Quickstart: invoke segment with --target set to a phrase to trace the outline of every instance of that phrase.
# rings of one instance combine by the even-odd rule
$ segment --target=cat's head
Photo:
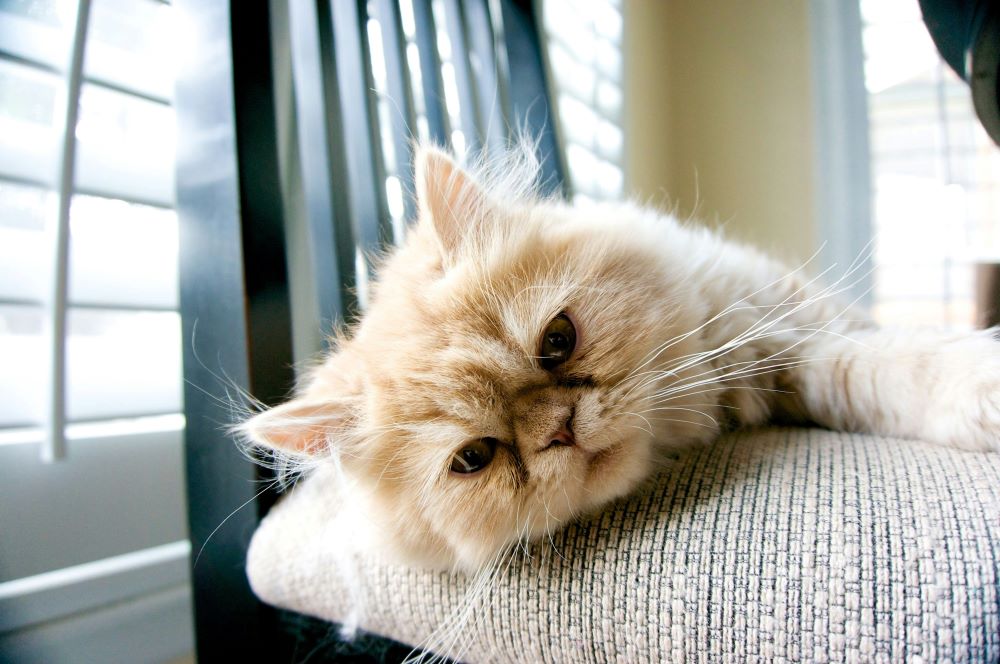
[[[241,428],[253,442],[293,455],[318,458],[335,456],[356,490],[365,492],[374,519],[406,554],[443,564],[477,569],[518,539],[538,537],[633,490],[651,471],[654,439],[687,439],[705,421],[685,412],[683,397],[663,400],[664,370],[691,351],[697,298],[673,266],[664,246],[665,224],[657,216],[629,206],[577,208],[533,194],[537,166],[523,152],[489,168],[465,171],[443,152],[426,147],[417,154],[416,181],[419,217],[402,246],[388,255],[377,272],[369,307],[358,324],[309,375],[294,400],[251,418]]]

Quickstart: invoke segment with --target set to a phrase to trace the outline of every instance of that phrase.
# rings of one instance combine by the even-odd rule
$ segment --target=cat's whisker
[[[499,574],[502,561],[511,552],[510,547],[501,547],[491,560],[487,561],[473,576],[461,602],[438,627],[411,651],[411,655],[422,649],[425,652],[416,658],[406,657],[405,662],[418,662],[423,660],[427,652],[431,653],[430,662],[444,661],[449,658],[460,660],[466,646],[460,647],[460,639],[471,639],[471,630],[467,630],[471,616],[475,615],[485,591],[491,587]]]
[[[717,427],[703,423],[694,421],[675,418],[656,418],[660,421],[686,425],[696,426],[713,431],[717,431]],[[646,431],[645,429],[632,425],[627,425],[641,431]]]
[[[209,533],[199,550],[192,564],[192,568],[196,567],[202,554],[214,535],[222,528],[229,519],[242,509],[254,501],[267,491],[277,485],[277,481],[273,481],[235,509],[228,515]]]
[[[650,405],[654,405],[662,403],[667,403],[673,400],[704,394],[710,394],[722,391],[758,391],[779,394],[792,394],[791,390],[785,390],[760,386],[718,385],[714,387],[693,391],[684,391],[680,393],[663,397],[650,394],[644,401],[650,401]],[[715,404],[716,407],[729,409],[738,410],[738,407],[726,404]]]
[[[814,252],[808,259],[795,268],[729,305],[719,312],[692,330],[669,340],[643,358],[637,369],[641,369],[651,361],[655,360],[663,351],[692,336],[724,317],[736,311],[748,309],[768,307],[773,308],[782,305],[751,305],[747,301],[760,294],[775,287],[776,285],[802,271],[820,254],[822,247]],[[793,294],[801,292],[802,288],[796,290]],[[720,256],[717,260],[722,260]]]
[[[565,484],[560,487],[565,498],[567,507],[571,510],[571,514],[569,518],[573,519],[577,518],[577,514],[569,497]],[[607,436],[604,437],[607,438]]]
[[[546,513],[546,519],[544,529],[544,531],[548,538],[552,551],[557,555],[563,557],[556,547],[553,536],[553,531],[549,525],[549,519],[558,524],[561,522],[551,513],[548,502],[543,497],[542,500],[543,507]],[[562,488],[567,500],[567,505],[569,505],[568,495],[565,491],[565,485]]]
[[[665,367],[653,370],[647,370],[634,376],[650,375],[659,376],[666,374],[677,376],[678,371],[689,368],[727,354],[748,343],[784,334],[789,334],[798,331],[811,331],[815,329],[810,324],[788,328],[781,328],[777,330],[761,329],[753,336],[742,339],[730,340],[723,345],[709,350],[678,357],[673,360],[674,364],[669,364]],[[841,319],[832,319],[828,321],[821,321],[814,324],[819,325],[827,323],[842,322]]]
[[[529,512],[524,522],[524,524],[517,539],[524,556],[529,559],[532,558],[528,547],[530,531],[534,516],[533,512]]]
[[[662,406],[650,408],[641,411],[643,415],[647,415],[648,413],[660,411],[679,411],[690,412],[704,417],[717,426],[719,424],[717,420],[709,414],[694,408],[681,407],[677,406]],[[638,416],[640,413],[632,413]]]
[[[693,381],[707,377],[727,377],[743,371],[751,370],[766,361],[770,361],[774,363],[784,363],[796,361],[802,359],[813,359],[803,356],[778,359],[761,358],[759,359],[736,362],[720,366],[711,366],[711,368],[696,374],[685,375],[674,383],[666,386],[668,388],[676,384]],[[768,365],[769,366],[777,366],[776,364]]]
[[[791,311],[787,312],[774,320],[765,323],[759,321],[742,333],[731,340],[714,349],[693,355],[676,365],[668,365],[668,370],[675,374],[679,372],[725,355],[752,342],[757,341],[781,334],[786,334],[796,331],[796,328],[786,328],[775,331],[771,329],[785,318],[795,313],[795,308]]]
[[[793,328],[790,331],[807,331],[812,333],[799,338],[788,346],[781,350],[773,353],[767,357],[754,361],[751,366],[767,362],[812,339],[816,334],[823,333],[828,333],[841,338],[848,338],[852,341],[856,341],[863,346],[863,343],[855,339],[847,337],[835,331],[831,331],[827,330],[828,327],[839,320],[838,316],[832,319],[814,324],[820,327],[814,327],[810,325]],[[847,304],[843,311],[849,310],[857,301]],[[762,334],[759,338],[766,338],[771,334]],[[864,295],[859,295],[857,299],[861,299]],[[812,361],[820,358],[808,358]],[[723,376],[729,378],[724,373]]]
[[[476,604],[484,593],[491,590],[499,576],[508,572],[517,555],[517,547],[506,546],[501,548],[500,554],[486,567],[492,571],[482,577],[482,582],[474,594],[475,600],[469,603],[466,613],[475,616],[474,628],[480,629],[482,625],[483,616],[486,612],[475,612]],[[527,548],[527,534],[530,522],[530,514],[518,539],[524,549],[524,555],[530,558]],[[475,636],[475,630],[464,630],[464,623],[459,630],[455,630],[455,635],[464,637],[468,644]],[[488,607],[492,609],[497,601],[497,595],[493,594],[490,598]],[[469,646],[463,645],[454,659],[460,659]],[[502,563],[506,557],[506,564]],[[477,579],[481,577],[477,573]]]
[[[690,388],[716,384],[720,384],[736,380],[742,380],[769,374],[781,372],[815,361],[808,359],[794,362],[783,363],[778,366],[763,368],[758,367],[751,371],[746,369],[719,376],[714,376],[701,380],[677,384],[656,392],[656,396],[664,396],[686,392]]]
[[[783,320],[820,301],[838,295],[851,289],[867,277],[870,271],[845,286],[841,286],[859,267],[861,263],[856,261],[843,276],[831,285],[802,300],[791,299],[816,281],[833,267],[827,269],[820,275],[801,286],[779,303],[768,307],[764,315],[743,332],[716,348],[698,353],[682,359],[687,360],[679,365],[672,365],[668,368],[675,373],[689,365],[697,358],[704,360],[717,355],[723,355],[750,342],[766,337],[765,333]],[[865,295],[862,294],[849,304],[827,324],[842,320],[842,314],[854,306]],[[752,307],[737,306],[740,301],[726,308],[722,313],[710,319],[709,323],[733,311]],[[782,307],[792,307],[781,315],[772,320],[768,320],[769,316]],[[783,330],[778,329],[777,333],[792,332],[794,328]],[[705,327],[706,323],[695,330]]]
[[[721,383],[726,383],[735,380],[744,380],[769,374],[782,372],[805,365],[824,361],[829,358],[805,358],[803,359],[779,363],[765,367],[746,368],[720,375],[713,375],[706,379],[675,384],[655,392],[653,396],[660,397],[675,394],[686,394],[689,388],[720,383],[719,389],[735,389],[735,386],[721,386]],[[751,389],[761,389],[761,387],[755,386]]]
[[[521,523],[520,518],[520,513],[522,505],[522,501],[518,501],[514,521],[516,532],[518,528],[522,528],[516,524]],[[515,543],[518,544],[520,543],[520,538],[523,536],[519,534],[515,536]]]
[[[637,413],[629,412],[624,414],[631,417],[635,417],[643,420],[646,426],[644,427],[638,425],[630,424],[624,425],[626,426],[643,432],[651,436],[655,435],[652,425],[648,418],[647,418]]]
[[[782,318],[769,323],[763,328],[759,328],[755,335],[746,337],[733,347],[725,348],[734,342],[730,341],[715,349],[695,354],[680,366],[669,365],[669,368],[650,372],[643,382],[633,387],[624,397],[627,397],[637,389],[668,376],[676,376],[678,371],[689,368],[708,361],[716,356],[722,356],[736,348],[752,341],[757,341],[779,335],[805,331],[814,333],[800,339],[785,349],[755,362],[763,362],[788,351],[792,348],[811,339],[817,333],[822,332],[843,337],[840,333],[826,329],[835,322],[842,322],[839,316],[827,321],[822,321],[806,325],[772,330],[768,329]],[[844,310],[850,309],[854,303],[850,303]],[[712,369],[704,374],[711,374],[716,369]],[[694,357],[698,357],[698,362],[694,362]]]

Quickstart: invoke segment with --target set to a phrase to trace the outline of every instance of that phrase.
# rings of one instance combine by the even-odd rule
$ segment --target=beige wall
[[[817,237],[814,210],[811,68],[808,2],[801,0],[625,0],[626,186],[632,193],[659,205],[676,204],[681,216],[695,211],[701,219],[722,224],[728,233],[788,258],[807,258],[816,249]]]

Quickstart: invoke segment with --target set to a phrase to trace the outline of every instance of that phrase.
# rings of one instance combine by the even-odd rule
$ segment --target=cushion
[[[1000,455],[938,448],[924,443],[811,429],[767,428],[730,434],[710,446],[683,451],[646,489],[518,553],[491,579],[393,565],[374,554],[348,555],[349,530],[336,519],[337,505],[329,474],[321,471],[300,483],[261,523],[248,553],[247,571],[254,590],[264,602],[334,622],[359,620],[362,629],[467,661],[571,662],[736,660],[897,661],[998,661],[1000,646]]]

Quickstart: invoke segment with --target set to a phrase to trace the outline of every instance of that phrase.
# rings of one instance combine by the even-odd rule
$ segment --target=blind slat
[[[177,411],[181,410],[181,337],[179,316],[174,312],[128,311],[70,307],[67,312],[65,370],[65,421],[107,419]],[[49,349],[43,333],[43,308],[36,306],[0,305],[0,314],[8,328],[0,337],[0,366],[4,366],[4,380],[0,382],[0,427],[44,425],[48,416],[44,400],[46,377],[38,368],[45,365]]]

